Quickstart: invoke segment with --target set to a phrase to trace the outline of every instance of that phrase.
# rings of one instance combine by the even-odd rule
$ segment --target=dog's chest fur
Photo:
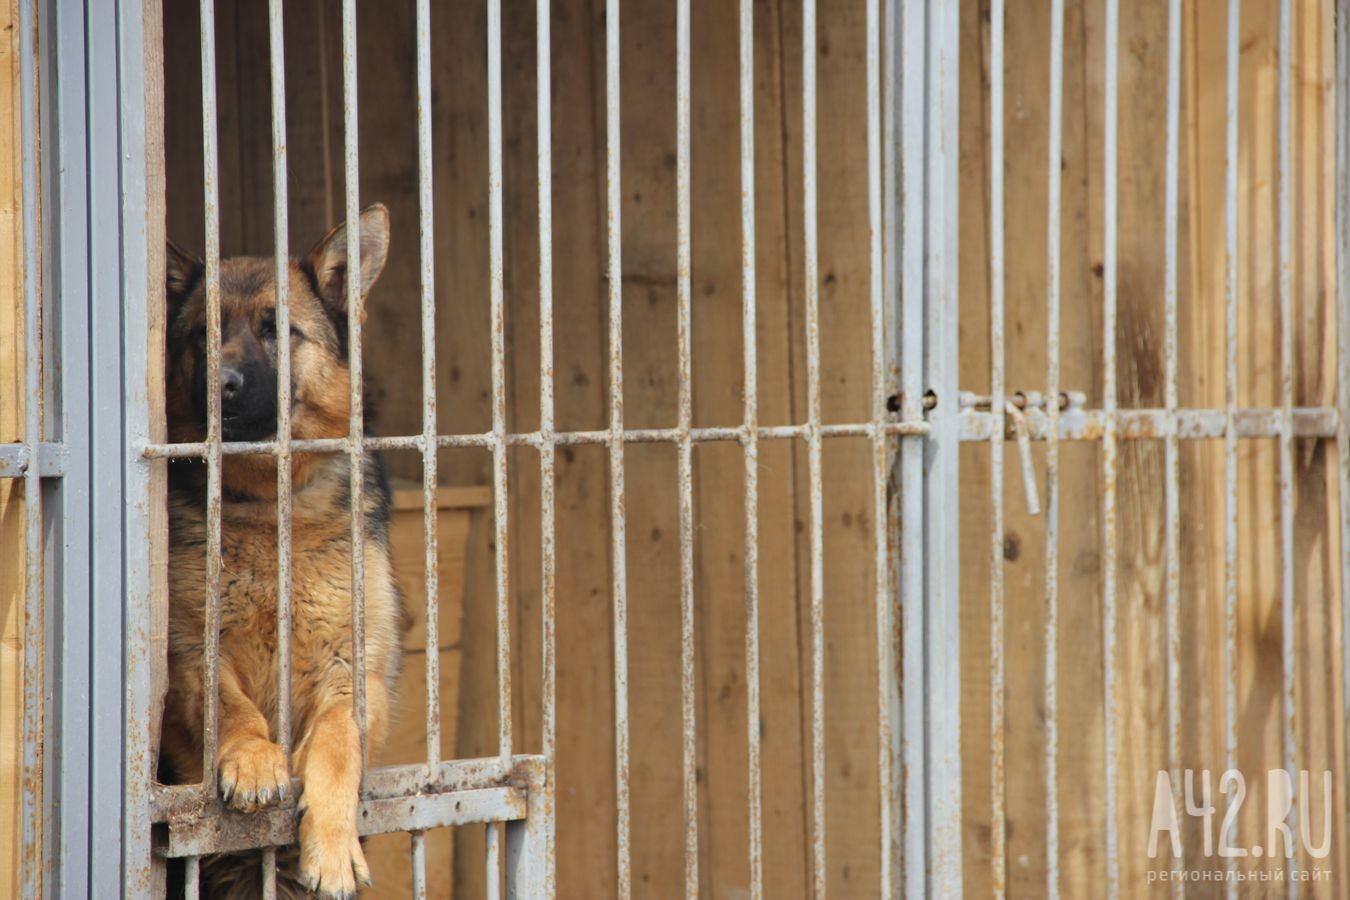
[[[314,709],[314,699],[327,696],[321,687],[332,670],[349,670],[352,662],[352,551],[350,506],[345,462],[323,464],[309,482],[294,494],[291,526],[292,686],[294,731],[301,732]],[[220,658],[269,720],[276,710],[278,577],[277,504],[269,500],[226,500],[221,507]],[[199,684],[204,662],[207,520],[201,492],[195,487],[170,491],[170,713],[191,732],[201,728],[194,690],[179,690],[185,680]],[[364,534],[366,671],[382,673],[392,684],[399,665],[402,609],[391,566],[386,528],[378,508],[388,500],[382,485],[372,484],[374,496],[367,496]]]

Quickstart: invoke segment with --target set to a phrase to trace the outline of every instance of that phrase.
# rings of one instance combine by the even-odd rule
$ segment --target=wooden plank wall
[[[0,146],[0,443],[24,440],[25,396],[23,351],[21,153],[19,29],[17,0],[0,4]],[[20,882],[20,820],[23,688],[25,573],[23,479],[0,479],[0,849],[0,895],[18,896]]]
[[[603,897],[615,894],[612,660],[608,472],[602,447],[558,450],[558,853],[560,896]],[[439,430],[485,431],[489,418],[485,16],[481,3],[451,3],[432,12]],[[671,896],[681,884],[678,530],[674,448],[636,445],[626,453],[634,888],[643,896]],[[607,420],[603,0],[556,0],[553,11],[553,172],[557,428],[603,428]],[[668,427],[676,418],[674,11],[671,3],[623,3],[623,257],[627,426]],[[731,897],[748,888],[741,453],[733,444],[695,451],[700,892]],[[870,895],[877,881],[875,675],[866,447],[843,440],[826,447],[827,878],[835,896]],[[760,447],[761,669],[766,895],[803,896],[809,883],[808,511],[804,448],[774,441]],[[359,30],[362,200],[389,204],[395,228],[389,265],[372,301],[365,354],[379,434],[419,432],[413,4],[362,5]],[[738,424],[741,392],[739,193],[734,5],[697,3],[693,21],[693,306],[696,425]],[[755,43],[759,398],[763,425],[801,422],[805,414],[800,180],[800,2],[756,0]],[[862,4],[821,3],[818,34],[823,398],[828,421],[865,417],[868,337]],[[1100,459],[1095,445],[1062,448],[1059,653],[1061,869],[1065,896],[1093,895],[1103,876]],[[1131,896],[1148,890],[1145,846],[1155,774],[1164,761],[1162,444],[1138,441],[1122,451],[1120,536],[1121,884]],[[1122,406],[1162,404],[1162,238],[1165,0],[1145,0],[1121,17],[1119,356]],[[1181,403],[1222,403],[1223,20],[1217,5],[1186,5],[1181,194]],[[1063,384],[1101,400],[1103,14],[1099,2],[1066,2],[1063,175]],[[1049,5],[1033,4],[1009,16],[1006,60],[1009,389],[1039,389],[1045,380],[1045,198]],[[1026,515],[1019,483],[1007,483],[1009,887],[1018,896],[1044,893],[1044,521]],[[1299,404],[1332,400],[1329,166],[1331,53],[1325,0],[1298,0],[1295,80],[1296,337]],[[1274,226],[1275,21],[1269,4],[1244,4],[1242,59],[1241,403],[1277,405]],[[503,34],[504,158],[509,428],[538,427],[538,314],[533,9],[506,3]],[[1222,769],[1222,454],[1218,442],[1183,450],[1184,767]],[[1240,545],[1241,768],[1252,780],[1279,761],[1279,573],[1275,442],[1243,447]],[[318,0],[286,5],[292,249],[302,252],[342,211],[340,61],[336,11]],[[259,4],[219,3],[223,252],[263,252],[272,246],[265,21]],[[1301,749],[1313,769],[1344,758],[1338,711],[1335,542],[1326,446],[1298,445]],[[987,449],[964,449],[963,628],[966,880],[972,896],[989,889]],[[987,390],[987,0],[962,0],[962,387]],[[523,449],[510,454],[510,574],[516,750],[541,748],[538,457]],[[194,10],[165,8],[169,234],[200,247],[199,68]],[[496,753],[493,548],[487,520],[470,535],[459,755]],[[457,841],[456,882],[467,897],[482,892],[482,829],[464,829]],[[487,453],[444,452],[440,475],[449,485],[487,482]],[[1338,835],[1333,867],[1341,880],[1312,890],[1344,894],[1345,838]],[[394,472],[417,477],[416,456],[396,454]],[[1259,801],[1244,808],[1243,835],[1256,834]]]

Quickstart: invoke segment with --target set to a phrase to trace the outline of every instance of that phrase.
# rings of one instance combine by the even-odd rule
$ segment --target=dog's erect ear
[[[166,297],[168,308],[168,317],[171,322],[186,300],[194,290],[204,271],[204,264],[201,260],[179,247],[171,241],[166,241]]]
[[[345,317],[347,300],[346,295],[348,271],[347,238],[345,222],[335,227],[314,246],[308,258],[318,294],[331,315],[341,319]],[[383,204],[376,203],[362,211],[358,219],[360,276],[359,281],[360,300],[364,300],[385,265],[389,238],[389,212]],[[361,305],[363,322],[365,314],[364,301]]]

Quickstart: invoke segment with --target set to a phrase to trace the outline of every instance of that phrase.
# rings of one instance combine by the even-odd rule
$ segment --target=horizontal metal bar
[[[358,833],[363,836],[395,832],[416,831],[474,823],[517,820],[525,817],[527,794],[525,787],[502,787],[420,794],[407,797],[368,799],[360,803],[357,815]],[[217,815],[195,818],[175,819],[169,823],[167,843],[157,851],[164,857],[196,856],[210,853],[226,853],[294,844],[298,835],[298,814],[293,804],[255,813],[242,813],[226,810]]]
[[[437,435],[434,439],[437,448],[493,448],[500,439],[510,446],[526,446],[538,449],[548,445],[608,445],[613,432],[606,430],[555,432],[550,438],[539,432],[509,433],[499,436],[492,433]],[[888,422],[879,426],[869,423],[851,423],[820,425],[820,437],[870,437],[876,432],[888,436],[920,436],[928,434],[929,424],[923,421]],[[204,457],[210,446],[204,442],[154,443],[145,445],[142,452],[146,459]],[[679,443],[682,439],[681,429],[628,429],[622,431],[621,442],[626,443]],[[324,438],[291,441],[291,453],[352,452],[352,443],[346,438]],[[388,437],[368,437],[362,444],[369,450],[423,450],[425,440],[420,434]],[[692,428],[688,435],[693,442],[745,442],[748,434],[743,427]],[[226,442],[220,446],[223,455],[277,455],[278,442],[270,441]],[[759,440],[808,438],[808,425],[762,426],[755,431]]]
[[[362,795],[363,799],[391,799],[441,791],[462,791],[525,784],[527,767],[538,764],[542,757],[524,755],[513,757],[511,767],[504,766],[499,757],[444,761],[430,774],[425,764],[372,768],[363,779]],[[153,821],[164,822],[176,818],[214,814],[212,805],[203,806],[197,785],[160,785],[155,788]],[[293,778],[291,796],[299,796],[301,783]]]
[[[1123,439],[1164,439],[1167,434],[1168,411],[1161,409],[1133,409],[1116,411],[1117,437]],[[1227,412],[1222,409],[1179,409],[1176,413],[1179,440],[1220,439],[1225,437]],[[1102,410],[1066,411],[1059,416],[1059,439],[1094,441],[1104,438],[1109,412]],[[1336,436],[1340,413],[1333,407],[1296,408],[1293,412],[1293,436],[1301,438],[1330,438]],[[1277,408],[1248,408],[1237,410],[1235,418],[1238,438],[1276,438],[1281,432],[1283,412]],[[999,417],[992,413],[967,410],[962,412],[962,441],[987,441],[998,426]],[[1028,410],[1025,415],[1029,435],[1034,440],[1045,440],[1049,430],[1049,418],[1042,410]],[[1010,429],[1006,435],[1010,440],[1013,436]]]
[[[42,442],[37,444],[38,468],[38,478],[61,477],[65,475],[68,454],[64,443]],[[22,443],[0,443],[0,478],[21,478],[26,474],[28,466],[28,446]]]

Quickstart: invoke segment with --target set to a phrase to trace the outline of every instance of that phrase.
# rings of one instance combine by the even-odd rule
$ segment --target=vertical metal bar
[[[23,50],[31,49],[29,40],[21,41],[21,75],[35,76],[40,99],[24,87],[24,98],[33,97],[34,107],[25,126],[23,162],[25,285],[40,279],[41,244],[28,244],[29,236],[38,241],[39,197],[51,201],[41,218],[50,224],[50,277],[46,278],[47,310],[57,310],[58,339],[51,352],[63,361],[59,371],[59,438],[74,459],[91,459],[93,451],[89,324],[90,300],[88,202],[87,79],[81,74],[56,78],[72,60],[84,60],[87,31],[84,10],[40,2],[38,20],[51,27],[36,62],[23,62]],[[56,679],[49,692],[51,719],[46,721],[44,777],[38,804],[50,802],[55,815],[46,817],[40,840],[56,855],[57,877],[53,885],[42,885],[37,871],[20,881],[26,897],[38,891],[87,896],[93,836],[88,828],[93,768],[84,757],[91,743],[92,569],[92,466],[85,465],[67,471],[60,482],[60,502],[53,517],[59,528],[59,542],[50,548],[59,580],[51,586],[53,604],[43,613],[53,619],[45,630],[60,635],[49,677]],[[21,34],[32,36],[34,4],[20,4]],[[40,166],[41,148],[50,150],[50,165]]]
[[[757,321],[755,202],[754,15],[752,0],[742,0],[739,11],[740,171],[741,190],[743,399],[745,520],[744,567],[746,613],[747,703],[749,762],[748,783],[750,810],[751,896],[763,897],[761,706],[759,656],[760,649],[759,566],[758,416]]]
[[[140,552],[127,552],[125,539],[114,552],[123,552],[120,596],[114,591],[109,602],[122,611],[123,629],[120,651],[124,666],[119,770],[122,778],[120,809],[115,798],[110,805],[120,812],[121,830],[114,840],[103,840],[104,847],[119,843],[123,897],[148,897],[152,888],[151,821],[150,803],[154,769],[149,722],[155,708],[152,692],[153,645],[151,609],[152,559],[143,536],[150,532],[154,515],[151,502],[155,467],[126,448],[138,448],[151,439],[152,404],[149,371],[159,349],[151,346],[149,306],[159,294],[151,289],[163,273],[149,274],[151,233],[151,158],[159,150],[146,106],[153,103],[146,85],[147,41],[159,42],[158,25],[145,22],[155,13],[140,3],[125,3],[117,8],[116,87],[120,97],[117,194],[107,191],[110,206],[120,202],[120,224],[117,247],[120,267],[122,360],[120,389],[123,439],[118,449],[106,448],[110,458],[121,457],[121,531]],[[110,760],[116,758],[116,752],[103,751]]]
[[[1282,755],[1284,768],[1294,777],[1297,757],[1295,726],[1296,634],[1293,553],[1293,336],[1290,157],[1290,141],[1292,44],[1292,5],[1290,0],[1281,0],[1279,11],[1278,94],[1278,283],[1281,331],[1281,423],[1279,439],[1279,478],[1281,546],[1281,624],[1283,683]],[[1290,832],[1292,844],[1297,834],[1296,798],[1291,798]],[[1298,868],[1296,851],[1287,858],[1286,869],[1291,873]],[[1297,900],[1298,882],[1290,878],[1289,898]],[[1273,845],[1267,852],[1277,852]]]
[[[866,60],[869,256],[869,296],[871,331],[871,437],[873,465],[873,548],[877,666],[878,777],[880,849],[879,884],[881,897],[892,898],[896,889],[895,860],[891,852],[895,826],[890,798],[896,781],[891,751],[895,728],[890,701],[890,682],[894,675],[895,658],[891,617],[892,601],[887,529],[889,464],[888,451],[889,439],[882,429],[887,421],[887,359],[883,283],[882,173],[881,41],[880,0],[868,0],[866,8]]]
[[[1059,433],[1061,289],[1061,205],[1064,9],[1063,0],[1051,0],[1049,128],[1047,171],[1047,382],[1045,407],[1049,424],[1046,444],[1045,559],[1046,615],[1044,627],[1046,730],[1045,758],[1046,772],[1046,816],[1047,896],[1056,899],[1059,891],[1058,750],[1058,688],[1059,484],[1060,456]]]
[[[538,193],[539,242],[540,396],[541,569],[543,681],[542,742],[547,790],[553,792],[556,748],[556,659],[555,590],[556,584],[553,308],[552,258],[551,61],[550,0],[537,0],[536,12]],[[545,896],[554,896],[556,864],[554,821],[550,805],[543,833],[545,848]]]
[[[426,855],[425,846],[425,833],[421,831],[415,831],[410,834],[412,870],[412,889],[414,900],[428,900]]]
[[[824,746],[824,617],[822,461],[820,429],[821,400],[820,395],[819,275],[817,227],[816,76],[816,0],[803,0],[802,76],[803,158],[803,201],[808,410],[807,415],[808,467],[810,502],[810,592],[812,699],[811,755],[812,763],[812,811],[811,818],[813,887],[816,898],[823,898],[826,892],[825,845],[826,824]]]
[[[503,293],[504,289],[502,221],[501,52],[500,47],[501,17],[500,0],[487,0],[488,178],[489,212],[489,287],[491,346],[494,558],[496,593],[496,613],[499,755],[503,767],[509,766],[512,750],[512,732],[508,560],[508,495],[506,445]],[[489,823],[487,830],[487,861],[489,873],[489,897],[500,896],[500,874],[502,863],[502,846],[499,823]]]
[[[264,848],[262,859],[262,893],[264,900],[277,900],[277,877],[276,854],[275,848]]]
[[[1237,344],[1238,236],[1238,166],[1239,158],[1238,121],[1240,97],[1240,30],[1241,0],[1228,0],[1227,16],[1225,142],[1225,323],[1224,546],[1224,645],[1225,771],[1237,768],[1238,732],[1237,685],[1239,676],[1237,650],[1237,455],[1238,439],[1236,417],[1238,398]],[[1233,877],[1237,858],[1229,856],[1225,868],[1230,872],[1224,891],[1229,900],[1237,900],[1237,884]]]
[[[1164,201],[1164,276],[1161,281],[1164,300],[1164,339],[1165,371],[1164,402],[1166,417],[1166,435],[1164,441],[1164,498],[1166,557],[1166,633],[1168,644],[1168,765],[1173,784],[1181,784],[1181,512],[1180,449],[1177,440],[1177,168],[1180,151],[1181,109],[1181,0],[1168,0],[1168,124],[1166,128],[1166,149]],[[1183,881],[1172,880],[1172,897],[1181,897],[1185,892]]]
[[[185,867],[185,897],[189,900],[198,900],[200,893],[200,858],[194,856],[186,858]]]
[[[207,323],[207,498],[206,607],[203,655],[206,665],[203,682],[204,707],[203,746],[203,793],[210,799],[216,792],[216,759],[219,719],[219,655],[221,564],[221,443],[220,380],[221,333],[219,283],[220,246],[214,0],[201,0],[200,10],[201,32],[205,246],[205,284]]]
[[[349,479],[352,559],[351,568],[353,659],[353,711],[360,737],[362,772],[367,761],[365,639],[364,516],[364,474],[365,462],[363,417],[362,288],[360,255],[358,132],[355,0],[343,0],[342,11],[344,182],[346,256],[349,276],[344,280],[349,336],[349,437],[351,448]]]
[[[901,136],[899,84],[901,60],[899,49],[899,14],[896,0],[883,0],[882,79],[882,165],[883,297],[885,320],[885,389],[889,397],[901,394],[900,373],[901,304],[899,235],[900,199],[898,177],[901,173],[899,146]],[[887,583],[892,592],[888,613],[890,617],[887,639],[890,643],[890,664],[882,688],[891,723],[889,741],[881,750],[889,755],[890,791],[881,798],[892,824],[888,842],[883,843],[882,852],[890,858],[893,873],[890,893],[884,900],[899,898],[904,876],[901,843],[906,828],[903,802],[904,766],[901,740],[905,733],[900,695],[901,684],[897,653],[902,565],[904,561],[900,546],[898,460],[904,438],[887,444],[887,506],[884,518],[887,538]]]
[[[1004,519],[1005,366],[1004,145],[1004,0],[992,0],[990,7],[990,98],[989,102],[990,166],[990,382],[991,412],[997,419],[990,441],[990,500],[991,504],[990,577],[991,739],[991,878],[994,897],[1002,898],[1006,891],[1005,673],[1004,636]],[[1047,818],[1047,869],[1049,882],[1055,885],[1054,862],[1052,828]],[[1054,790],[1047,778],[1047,807]]]
[[[103,322],[92,310],[109,284],[115,297],[122,275],[120,223],[123,203],[119,181],[120,149],[116,148],[120,95],[115,88],[117,11],[112,4],[95,4],[85,10],[86,47],[84,55],[87,104],[86,121],[88,135],[109,135],[110,152],[91,151],[87,156],[88,188],[86,214],[91,225],[86,270],[80,274],[91,286],[91,320]],[[94,535],[118,535],[126,520],[120,482],[126,473],[124,454],[107,452],[125,440],[120,412],[127,400],[122,391],[106,391],[104,386],[116,381],[108,377],[91,386],[91,452],[89,463],[92,483],[102,488],[91,496],[90,526]],[[90,679],[90,790],[87,813],[91,822],[109,822],[121,813],[121,793],[128,770],[118,753],[98,753],[97,749],[121,746],[126,725],[121,705],[126,700],[121,676]],[[115,636],[124,635],[123,573],[124,559],[119,540],[96,541],[89,550],[90,576],[98,586],[88,611],[90,634],[107,637],[90,643],[90,673],[124,672],[123,648]],[[119,322],[90,331],[87,354],[91,373],[118,372],[126,354]],[[115,871],[120,861],[120,828],[90,829],[90,869],[96,872]]]
[[[277,677],[276,740],[289,760],[292,743],[291,727],[292,573],[291,521],[292,515],[291,416],[291,349],[288,295],[289,277],[288,212],[283,9],[283,0],[269,0],[269,54],[272,112],[272,151],[274,194],[273,224],[275,261],[277,388],[277,567],[278,589],[277,622]],[[265,857],[265,868],[275,876],[275,854],[270,852]]]
[[[623,424],[622,290],[620,152],[620,37],[618,0],[607,0],[605,20],[606,34],[606,183],[609,316],[609,437],[610,497],[613,585],[617,877],[619,898],[626,900],[631,894],[629,771],[627,607]]]
[[[42,529],[43,510],[38,452],[42,436],[43,414],[40,289],[38,215],[38,163],[39,143],[37,93],[37,29],[34,19],[35,3],[19,3],[22,224],[22,274],[24,389],[24,440],[25,444],[24,501],[23,679],[20,882],[24,896],[36,896],[45,891],[44,862],[39,851],[44,832],[44,780],[41,776],[43,756],[45,643],[47,628]],[[57,856],[50,847],[46,853]]]
[[[486,828],[486,891],[488,900],[501,900],[501,879],[502,851],[500,837],[501,822],[489,822]]]
[[[1117,253],[1119,18],[1118,0],[1106,0],[1104,101],[1103,266],[1103,408],[1105,415],[1101,461],[1103,473],[1103,583],[1104,765],[1107,900],[1118,898],[1119,866],[1117,820],[1118,751],[1116,733],[1118,703],[1116,677],[1117,475],[1118,471],[1116,326],[1117,322]]]
[[[959,191],[959,62],[960,28],[958,0],[934,0],[928,17],[926,166],[925,327],[924,361],[927,387],[937,401],[930,414],[924,473],[925,583],[925,675],[924,688],[929,816],[928,864],[933,895],[943,897],[962,895],[962,863],[960,721],[961,682],[960,659],[960,414],[958,401],[959,337],[958,195]]]
[[[438,557],[437,458],[436,343],[435,320],[431,109],[432,95],[430,65],[430,0],[416,0],[416,85],[418,188],[419,278],[422,346],[422,427],[423,517],[425,608],[426,755],[429,778],[436,779],[441,759],[439,648],[439,572]],[[419,834],[413,838],[414,853],[424,847],[423,836]]]
[[[923,464],[926,442],[918,437],[901,438],[901,493],[902,702],[903,842],[904,896],[919,898],[927,896],[928,872],[927,722],[924,697],[926,656]],[[899,0],[898,25],[900,43],[897,55],[901,72],[897,129],[900,133],[900,210],[898,234],[900,242],[900,288],[903,306],[901,336],[901,391],[903,420],[922,420],[924,324],[924,223],[926,184],[924,135],[919,123],[925,121],[925,48],[927,3],[922,0]]]
[[[1166,130],[1164,224],[1165,377],[1164,398],[1166,416],[1164,497],[1165,505],[1165,592],[1167,651],[1167,760],[1172,785],[1180,785],[1181,703],[1180,676],[1180,605],[1179,454],[1177,420],[1178,396],[1178,353],[1177,240],[1181,57],[1181,0],[1168,0],[1167,118]],[[1176,898],[1184,895],[1184,884],[1179,878],[1171,881],[1171,895]],[[1179,821],[1182,809],[1176,809]]]
[[[680,535],[681,683],[682,713],[682,771],[685,863],[684,895],[692,900],[698,895],[698,822],[694,650],[694,539],[692,447],[690,433],[693,418],[691,330],[690,94],[690,0],[679,0],[676,7],[677,257],[678,348],[679,366],[678,424],[679,435],[678,460]],[[749,725],[750,780],[749,785],[751,894],[759,897],[758,768],[758,692],[757,609],[752,612],[752,587],[748,579],[746,587],[747,621],[747,701]],[[746,552],[747,579],[751,578],[753,548],[747,531]],[[753,395],[753,387],[747,384],[747,396]],[[747,480],[747,499],[753,486]]]
[[[541,761],[529,760],[522,765],[527,781],[526,815],[524,819],[505,823],[506,891],[508,900],[532,900],[539,897],[554,898],[551,852],[554,826],[554,811],[553,788],[547,783],[551,770],[551,763],[546,759]]]
[[[496,577],[497,647],[499,753],[503,766],[509,766],[512,750],[512,698],[510,656],[508,553],[508,496],[506,442],[506,404],[503,295],[504,291],[502,222],[501,15],[500,0],[487,0],[488,139],[489,251],[493,452],[494,554]]]

